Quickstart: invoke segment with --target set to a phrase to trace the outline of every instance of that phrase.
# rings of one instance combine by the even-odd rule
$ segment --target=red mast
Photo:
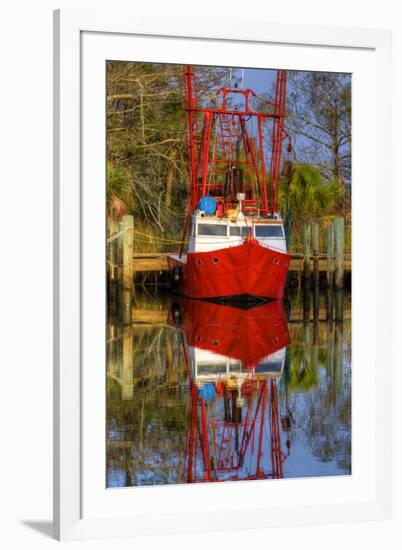
[[[242,396],[248,401],[244,418],[242,409],[237,406],[235,393],[223,383],[220,389],[220,394],[216,399],[224,400],[224,418],[220,419],[211,414],[210,403],[206,403],[199,395],[199,391],[195,383],[191,382],[191,402],[189,424],[186,445],[185,474],[187,483],[202,482],[209,482],[283,478],[283,463],[289,454],[289,444],[287,453],[282,451],[277,392],[277,382],[273,379],[260,381],[252,381],[242,389]]]
[[[287,73],[283,70],[278,70],[275,91],[274,112],[273,127],[272,148],[270,174],[270,201],[271,211],[275,213],[277,206],[277,199],[281,165],[281,161],[283,146],[283,139],[287,135],[284,130],[284,125],[286,102],[286,87]]]
[[[282,302],[274,301],[246,311],[231,307],[205,302],[186,301],[181,316],[181,343],[187,374],[190,397],[184,468],[184,479],[189,483],[233,480],[283,478],[283,463],[290,451],[290,438],[285,439],[287,450],[282,450],[282,437],[287,430],[281,427],[277,384],[282,374],[275,366],[270,370],[268,358],[289,344],[290,338]],[[220,375],[215,378],[214,371],[205,372],[205,357],[197,364],[196,353],[211,352],[235,361],[229,377],[220,370]],[[190,361],[189,347],[193,348],[192,365]]]
[[[257,110],[253,107],[258,95],[251,89],[221,88],[215,92],[215,102],[207,105],[198,100],[195,79],[194,68],[189,65],[183,69],[184,80],[186,123],[186,138],[190,187],[190,211],[195,209],[201,197],[211,195],[224,203],[226,211],[235,205],[238,191],[245,194],[243,208],[245,212],[262,214],[266,216],[276,214],[278,189],[280,176],[283,141],[287,135],[284,128],[286,97],[286,71],[278,69],[274,102],[266,101],[268,112]],[[272,134],[271,159],[268,154],[270,129]],[[267,190],[267,176],[269,172],[269,194]]]

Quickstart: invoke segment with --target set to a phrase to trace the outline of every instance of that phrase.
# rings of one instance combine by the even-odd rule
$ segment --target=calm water
[[[351,340],[350,295],[344,295],[344,321],[340,323],[321,321],[302,322],[302,298],[294,294],[285,310],[281,303],[274,302],[246,310],[202,302],[172,299],[165,293],[137,295],[134,325],[124,328],[111,321],[109,327],[107,379],[107,487],[117,487],[213,481],[343,475],[351,473]],[[321,295],[320,317],[325,319],[325,300]]]

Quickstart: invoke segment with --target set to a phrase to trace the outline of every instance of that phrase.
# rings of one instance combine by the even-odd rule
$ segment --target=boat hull
[[[247,367],[255,367],[259,362],[287,346],[290,342],[290,338],[284,306],[281,300],[272,301],[246,311],[236,308],[204,301],[184,300],[182,316],[183,319],[182,326],[186,335],[188,346],[208,351],[229,358],[239,360]]]
[[[286,279],[290,261],[290,255],[260,245],[257,240],[247,240],[242,245],[210,251],[189,253],[183,258],[173,254],[168,256],[168,265],[172,278],[176,278],[184,295],[188,297],[199,299],[234,298],[238,296],[253,297],[268,299],[282,299],[285,293]]]

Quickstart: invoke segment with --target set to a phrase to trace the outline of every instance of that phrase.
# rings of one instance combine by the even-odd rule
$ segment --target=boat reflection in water
[[[244,310],[214,303],[186,300],[181,305],[181,309],[174,303],[172,310],[172,321],[182,329],[184,353],[190,390],[190,405],[185,457],[185,474],[187,482],[265,479],[283,477],[283,463],[290,451],[290,440],[288,436],[283,443],[284,436],[289,434],[291,423],[288,414],[280,416],[277,385],[283,374],[286,357],[286,346],[291,342],[282,301],[275,301]]]
[[[173,301],[147,295],[146,299],[137,298],[134,324],[126,325],[109,323],[107,375],[107,488],[249,479],[289,478],[346,475],[351,474],[351,346],[350,299],[344,301],[345,318],[342,323],[331,321],[304,321],[303,304],[296,295],[292,300],[288,320],[281,302],[271,302],[246,310],[194,300]]]

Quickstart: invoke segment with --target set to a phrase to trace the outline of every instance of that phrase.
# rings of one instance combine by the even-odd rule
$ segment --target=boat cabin
[[[245,216],[236,218],[208,216],[198,210],[193,215],[192,218],[188,252],[207,252],[219,249],[232,247],[241,245],[248,236],[255,238],[263,246],[286,253],[287,252],[285,232],[281,218],[273,219],[257,219]]]
[[[193,379],[198,387],[201,387],[208,382],[221,382],[229,380],[236,381],[236,385],[241,387],[245,380],[254,379],[279,379],[282,375],[285,362],[286,352],[286,346],[264,358],[253,368],[247,368],[241,361],[234,359],[202,349],[193,347],[189,347],[190,362]]]

